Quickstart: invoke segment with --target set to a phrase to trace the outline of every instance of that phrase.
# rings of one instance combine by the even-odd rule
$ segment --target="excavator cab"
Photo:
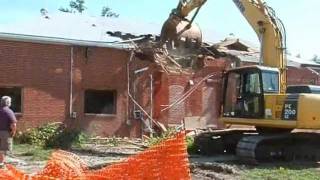
[[[250,67],[246,67],[238,68],[230,70],[226,73],[225,79],[223,109],[223,117],[242,118],[263,119],[265,116],[265,104],[264,95],[267,93],[279,93],[279,81],[277,81],[279,78],[279,71],[275,68],[268,68],[260,66],[254,66]]]

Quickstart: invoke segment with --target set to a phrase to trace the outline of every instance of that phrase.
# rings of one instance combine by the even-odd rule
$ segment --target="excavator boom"
[[[256,33],[259,39],[261,48],[260,55],[260,64],[269,67],[273,67],[278,68],[280,72],[279,77],[280,83],[280,93],[284,94],[286,87],[286,75],[285,44],[285,32],[284,27],[280,19],[276,17],[275,13],[266,3],[261,0],[233,0],[233,1]]]

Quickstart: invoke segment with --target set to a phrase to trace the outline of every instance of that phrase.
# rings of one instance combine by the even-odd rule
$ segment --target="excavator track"
[[[320,135],[315,133],[288,133],[290,134],[267,135],[247,136],[242,138],[239,142],[237,146],[236,153],[239,158],[243,161],[254,163],[269,161],[290,161],[294,160],[311,161],[320,161]]]
[[[257,135],[255,136],[246,136],[244,137],[238,142],[236,150],[236,154],[239,158],[241,160],[247,162],[256,164],[257,163],[262,161],[275,160],[282,160],[283,150],[287,143],[284,143],[287,135],[267,135],[265,136],[261,135]],[[282,141],[283,145],[281,143]]]
[[[199,148],[201,154],[209,155],[227,153],[235,153],[241,161],[253,164],[256,164],[260,162],[293,161],[313,161],[315,162],[320,161],[320,134],[314,133],[307,133],[303,132],[267,135],[261,135],[256,133],[252,133],[252,131],[229,131],[225,132],[217,132],[205,133],[205,135],[201,135],[195,139],[195,143]]]
[[[235,129],[232,129],[228,130],[217,130],[210,132],[205,132],[200,134],[195,137],[195,141],[194,142],[200,154],[208,155],[223,154],[227,153],[230,154],[234,154],[236,149],[237,144],[242,137],[244,136],[248,136],[251,134],[256,134],[254,130],[245,130]]]

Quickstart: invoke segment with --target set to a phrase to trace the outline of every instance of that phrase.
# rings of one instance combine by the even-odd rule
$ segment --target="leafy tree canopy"
[[[102,9],[101,16],[104,17],[115,17],[115,18],[119,17],[119,14],[115,13],[111,10],[112,9],[106,6],[105,5]]]
[[[77,12],[81,13],[86,9],[88,8],[84,5],[85,3],[85,1],[83,0],[76,0],[74,1],[70,1],[69,6],[69,8],[62,8],[64,7],[59,8],[60,11],[69,13],[73,13]]]
[[[84,12],[87,8],[85,5],[85,1],[83,0],[71,0],[69,4],[69,7],[63,7],[59,8],[60,11],[68,13],[80,13]],[[103,6],[101,12],[101,16],[104,17],[111,17],[118,18],[119,16],[120,15],[112,11],[112,9],[107,6]]]

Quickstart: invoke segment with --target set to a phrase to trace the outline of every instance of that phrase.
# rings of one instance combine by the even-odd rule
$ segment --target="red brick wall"
[[[169,105],[175,102],[188,90],[189,86],[188,82],[189,78],[188,75],[169,75],[168,80],[169,80],[168,85],[169,83],[169,102],[168,106]],[[188,104],[186,99],[185,101],[182,101],[174,106],[168,110],[168,124],[181,124],[181,121],[182,123],[184,117],[188,115],[190,110],[189,107],[187,110],[186,105]]]
[[[205,119],[207,126],[218,128],[222,126],[221,125],[218,121],[218,119],[220,115],[220,108],[222,100],[223,92],[222,85],[223,87],[222,77],[224,68],[220,67],[207,67],[202,71],[206,71],[206,75],[207,74],[215,73],[214,76],[209,79],[209,81],[205,81],[205,82],[202,87],[201,92],[202,90],[202,107],[201,116]]]
[[[134,110],[142,110],[138,107],[141,106],[146,113],[150,116],[152,110],[154,115],[154,105],[156,100],[153,100],[153,105],[151,105],[151,95],[152,93],[152,97],[155,98],[154,94],[156,85],[158,80],[156,76],[157,68],[154,63],[145,60],[141,60],[136,57],[131,61],[129,68],[130,68],[130,92],[133,98],[138,105],[134,103],[130,98],[129,103],[129,118],[131,123],[135,125],[135,129],[138,134],[144,133],[143,134],[147,133],[142,130],[146,128],[140,119],[134,119]],[[145,114],[143,114],[143,119],[147,121],[151,119]],[[151,87],[153,88],[153,92],[151,93]],[[151,75],[152,77],[152,86],[151,83]]]
[[[307,68],[305,67],[299,67],[301,68],[293,67],[288,67],[287,72],[287,84],[290,85],[309,84],[311,84],[316,85],[314,84],[320,85],[320,80],[319,76],[314,73]],[[255,63],[243,63],[243,65],[255,65]]]
[[[311,84],[316,85],[314,84],[320,85],[319,76],[314,73],[308,69],[304,67],[301,68],[289,67],[287,73],[287,81],[288,85],[305,84]]]
[[[219,127],[218,119],[220,112],[220,106],[222,95],[222,72],[228,65],[226,61],[222,59],[216,60],[218,59],[204,59],[203,63],[205,66],[200,70],[192,72],[188,74],[168,74],[162,73],[161,86],[160,84],[159,90],[155,95],[157,99],[161,100],[161,103],[157,102],[156,106],[159,113],[158,120],[163,122],[166,124],[179,124],[183,121],[184,117],[198,116],[203,118],[209,126]],[[174,102],[184,94],[196,86],[196,88],[191,95],[179,104],[176,105],[166,111],[161,112],[159,109],[167,107],[163,105],[169,105]],[[216,73],[214,77],[212,77],[210,81],[204,81],[197,86],[200,81],[208,75],[214,73]],[[193,81],[193,85],[188,84],[191,79]]]
[[[131,127],[126,124],[127,116],[127,75],[126,66],[128,59],[128,53],[124,51],[120,50],[104,48],[98,48],[90,47],[88,50],[83,47],[74,47],[74,59],[73,78],[74,84],[73,95],[73,104],[74,106],[73,111],[77,112],[78,117],[75,119],[71,119],[71,124],[76,124],[76,127],[80,127],[85,130],[100,135],[106,135],[104,136],[115,135],[128,136],[132,135],[130,131]],[[89,115],[84,113],[84,93],[86,89],[105,90],[114,90],[117,92],[116,105],[116,115]],[[85,52],[89,52],[87,57]]]
[[[169,83],[168,76],[163,72],[158,71],[155,75],[154,92],[154,101],[155,99],[154,108],[154,118],[160,122],[164,124],[168,124],[168,111],[163,111],[165,112],[160,111],[164,108],[164,105],[168,105],[169,103]]]
[[[206,66],[195,74],[193,77],[199,81],[208,75],[214,75],[204,82],[199,90],[202,92],[200,97],[202,102],[201,103],[202,106],[200,116],[206,121],[206,125],[211,127],[218,128],[222,127],[218,120],[220,115],[220,111],[223,93],[223,89],[222,88],[223,84],[222,79],[223,81],[223,72],[230,66],[230,62],[223,58],[221,59],[205,58],[205,62]]]
[[[77,113],[76,119],[69,119],[70,69],[71,47],[62,45],[54,45],[33,43],[6,41],[0,41],[0,61],[1,65],[0,78],[0,86],[4,87],[11,86],[17,86],[22,87],[22,114],[18,116],[18,126],[20,130],[31,127],[35,127],[45,123],[59,121],[66,122],[73,127],[80,128],[89,132],[102,135],[139,136],[139,132],[136,127],[135,122],[131,125],[127,125],[127,76],[126,65],[129,53],[122,50],[90,47],[87,52],[86,47],[74,47],[73,84],[73,111]],[[88,115],[84,114],[84,92],[86,89],[117,90],[117,114],[108,116]]]
[[[46,45],[31,43],[0,41],[0,62],[1,66],[0,77],[0,86],[4,87],[11,86],[17,86],[22,87],[22,114],[18,116],[19,121],[17,126],[21,129],[34,126],[37,126],[45,122],[62,121],[67,113],[69,84],[68,74],[69,60],[70,54],[67,47],[55,45]]]

